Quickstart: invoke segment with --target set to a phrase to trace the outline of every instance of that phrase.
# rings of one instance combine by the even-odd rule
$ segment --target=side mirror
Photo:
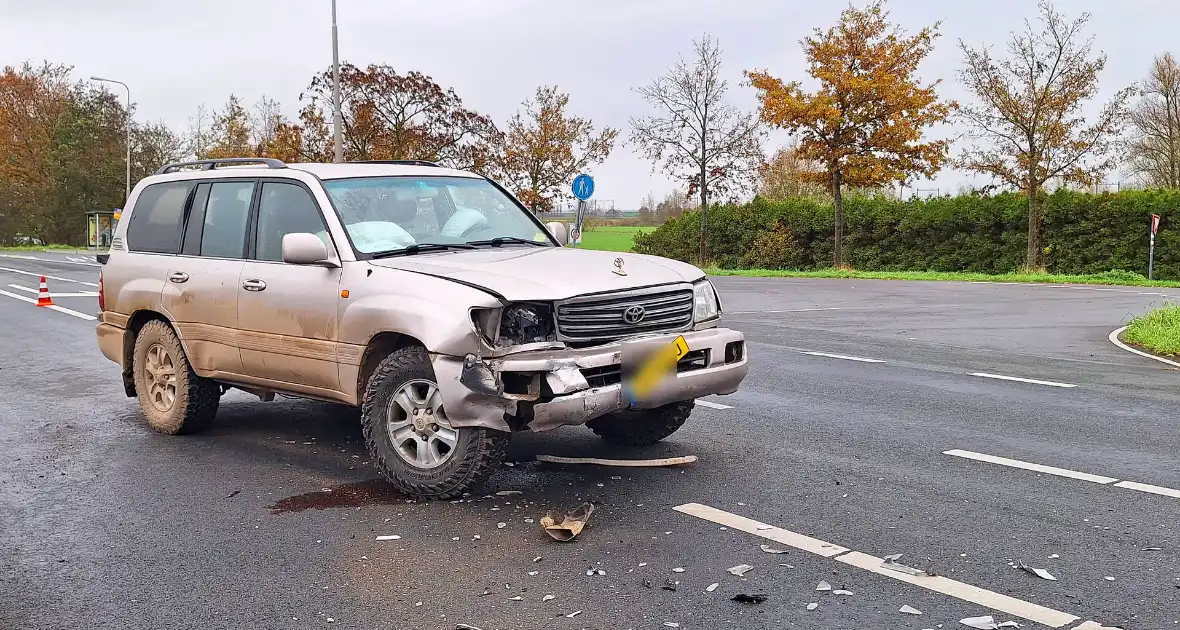
[[[546,227],[558,242],[560,245],[564,246],[568,245],[568,232],[565,223],[555,221],[546,223]]]
[[[327,247],[323,241],[315,235],[310,233],[290,233],[283,236],[282,244],[282,257],[284,262],[292,264],[305,265],[310,265],[330,263],[330,255]]]

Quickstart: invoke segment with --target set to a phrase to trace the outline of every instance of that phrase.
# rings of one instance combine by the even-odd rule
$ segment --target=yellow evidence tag
[[[637,371],[633,380],[629,385],[630,392],[634,398],[642,397],[656,387],[667,375],[674,373],[677,362],[689,352],[689,347],[683,336],[678,336],[672,343],[653,353]]]

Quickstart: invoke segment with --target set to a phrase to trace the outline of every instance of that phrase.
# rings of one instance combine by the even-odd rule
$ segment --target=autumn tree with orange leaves
[[[1116,165],[1119,137],[1128,115],[1127,103],[1134,90],[1130,88],[1116,92],[1089,124],[1081,111],[1098,92],[1098,79],[1106,63],[1105,53],[1092,54],[1092,37],[1084,38],[1083,30],[1091,16],[1085,13],[1071,22],[1046,0],[1039,3],[1040,29],[1027,22],[1025,32],[1012,34],[1006,59],[995,59],[986,47],[972,48],[960,41],[966,64],[960,73],[962,82],[976,100],[962,109],[962,118],[971,126],[976,144],[964,152],[958,163],[963,168],[992,176],[999,182],[1025,192],[1029,201],[1026,267],[1033,270],[1043,269],[1044,214],[1037,197],[1046,182],[1058,177],[1067,183],[1089,185]]]
[[[539,86],[533,98],[523,101],[524,113],[517,112],[508,124],[500,154],[496,160],[495,175],[525,204],[537,212],[551,212],[558,192],[589,165],[604,162],[612,150],[619,131],[608,127],[596,132],[591,120],[567,114],[568,96],[555,87]]]
[[[832,192],[835,211],[833,261],[836,267],[844,266],[842,192],[845,186],[877,187],[917,175],[932,176],[946,163],[949,140],[924,141],[926,128],[946,121],[956,104],[939,100],[935,91],[938,81],[923,85],[915,75],[919,65],[931,51],[938,34],[939,23],[908,36],[900,27],[890,23],[884,0],[880,0],[863,9],[850,6],[841,13],[839,24],[826,30],[818,29],[802,42],[811,75],[820,82],[818,91],[807,93],[799,82],[786,83],[762,70],[746,72],[759,95],[762,121],[791,132],[799,139],[798,157],[821,164],[823,169],[808,178],[826,184]]]

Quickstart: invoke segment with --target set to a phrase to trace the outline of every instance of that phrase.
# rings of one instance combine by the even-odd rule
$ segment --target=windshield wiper
[[[413,244],[402,249],[380,252],[372,254],[371,258],[376,259],[406,255],[412,255],[425,252],[434,251],[440,251],[448,249],[475,249],[474,245],[462,243],[454,244],[432,243],[426,243],[422,244]]]
[[[506,243],[517,243],[545,247],[550,246],[545,242],[540,242],[513,236],[502,236],[484,240],[469,241],[465,244],[473,246],[484,245],[490,245],[494,247],[499,247]]]

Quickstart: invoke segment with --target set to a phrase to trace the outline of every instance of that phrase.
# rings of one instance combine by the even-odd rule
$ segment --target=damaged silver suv
[[[125,393],[138,399],[150,427],[167,435],[200,430],[215,417],[221,395],[233,387],[271,401],[276,393],[359,406],[365,439],[378,469],[398,489],[417,497],[454,498],[480,484],[500,464],[510,433],[585,424],[610,444],[641,447],[669,436],[687,420],[698,396],[734,393],[748,371],[743,334],[717,326],[722,309],[713,287],[697,267],[664,258],[566,248],[563,224],[543,224],[502,187],[482,176],[418,161],[288,164],[272,159],[241,158],[171,164],[137,184],[102,262],[97,343],[105,356],[121,365]]]

